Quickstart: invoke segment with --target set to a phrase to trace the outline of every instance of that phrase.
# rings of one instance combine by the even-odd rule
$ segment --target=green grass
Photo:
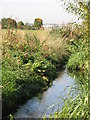
[[[60,111],[59,112],[57,108],[57,111],[54,116],[54,118],[73,119],[80,119],[89,120],[90,118],[90,112],[89,98],[90,94],[89,85],[89,67],[88,63],[89,57],[88,45],[89,41],[88,42],[89,34],[89,30],[88,26],[89,24],[87,12],[88,11],[88,5],[85,6],[87,9],[83,9],[82,13],[84,13],[86,11],[85,15],[87,16],[82,19],[81,14],[79,14],[82,20],[82,23],[80,24],[73,24],[72,28],[74,29],[70,30],[72,29],[68,29],[68,26],[62,28],[62,30],[59,30],[59,29],[51,31],[55,37],[55,33],[57,37],[59,32],[60,35],[62,32],[62,36],[66,38],[65,39],[67,42],[69,46],[68,45],[68,50],[70,54],[69,59],[67,65],[68,71],[69,69],[71,76],[73,76],[74,77],[76,81],[76,85],[70,88],[70,92],[67,94],[66,95],[66,99],[64,101],[64,105]],[[67,3],[66,8],[67,11],[73,13],[73,4],[69,6],[69,3],[66,2],[64,2],[64,5]],[[72,30],[72,34],[70,37],[70,33]],[[77,14],[76,11],[75,9],[75,14]],[[80,9],[78,9],[80,12],[81,6]],[[76,96],[73,96],[75,94],[77,95]],[[71,74],[72,73],[74,73],[74,75]],[[79,92],[76,94],[77,91]],[[50,116],[51,118],[53,117],[51,116]],[[71,92],[72,94],[71,96]]]
[[[81,72],[74,72],[74,75],[72,72],[72,74],[70,73],[73,78],[74,76],[76,80],[76,84],[72,87],[70,88],[70,92],[68,92],[64,101],[64,105],[58,114],[56,113],[55,112],[55,117],[58,118],[72,118],[76,119],[74,118],[79,119],[79,118],[82,119],[80,118],[85,119],[89,119],[89,113],[90,115],[89,110],[88,101],[89,103],[88,98],[88,74],[84,72],[84,74]],[[70,97],[67,97],[68,96]]]
[[[86,118],[85,119],[89,118],[88,99],[88,80],[86,73],[88,73],[88,62],[87,41],[87,35],[85,31],[87,29],[83,29],[83,26],[76,27],[73,32],[73,39],[70,35],[71,28],[66,27],[61,29],[55,29],[51,31],[37,30],[32,31],[32,30],[26,31],[28,30],[7,30],[9,31],[3,30],[2,33],[2,43],[3,47],[2,52],[2,83],[3,89],[2,87],[3,105],[3,116],[4,116],[14,112],[13,111],[17,109],[17,104],[19,105],[29,98],[40,92],[41,92],[46,89],[50,85],[57,75],[58,70],[65,66],[67,62],[67,67],[69,71],[74,72],[74,76],[76,76],[77,84],[71,88],[70,87],[70,92],[66,94],[66,99],[64,99],[64,105],[61,110],[56,112],[54,116],[56,118],[77,118],[75,119],[82,118]],[[71,91],[73,88],[73,91],[72,95],[76,94],[77,90],[80,92],[75,96],[71,96]],[[76,75],[75,71],[78,71],[78,75]],[[85,73],[84,77],[80,77],[83,76],[83,72]],[[79,79],[77,76],[81,78]],[[12,109],[15,108],[14,110]]]
[[[76,82],[76,85],[71,87],[70,88],[68,93],[66,94],[65,99],[63,98],[64,105],[59,112],[57,107],[57,111],[54,114],[54,116],[50,115],[50,118],[58,118],[77,119],[90,119],[89,104],[89,99],[88,97],[90,93],[89,89],[88,76],[89,76],[88,63],[89,56],[88,51],[88,32],[87,23],[81,24],[83,25],[76,25],[75,29],[73,31],[73,36],[71,37],[67,34],[65,34],[71,31],[67,29],[63,30],[64,28],[61,30],[58,29],[56,30],[51,31],[51,33],[55,38],[55,33],[57,37],[56,38],[62,33],[62,36],[60,37],[66,36],[63,40],[67,41],[67,42],[66,46],[68,43],[67,49],[69,52],[69,59],[66,66],[67,66],[68,70],[69,71],[70,71],[71,76],[75,78]],[[74,74],[71,74],[72,73]]]
[[[50,31],[44,31],[40,30],[36,31],[37,30],[32,31],[20,30],[3,30],[2,33],[2,46],[3,44],[2,53],[2,103],[3,113],[3,117],[13,113],[19,106],[21,104],[25,102],[25,100],[26,100],[48,88],[48,86],[50,86],[53,80],[56,78],[58,70],[63,67],[67,57],[67,54],[65,54],[61,52],[59,52],[59,48],[58,46],[56,52],[54,47],[53,49],[53,46],[49,46],[47,41],[49,33],[48,35],[48,32]],[[64,45],[63,43],[61,47],[64,51]],[[50,40],[48,41],[52,43],[52,40],[48,39]],[[55,42],[58,43],[58,42],[59,41]],[[42,37],[43,39],[40,38]]]

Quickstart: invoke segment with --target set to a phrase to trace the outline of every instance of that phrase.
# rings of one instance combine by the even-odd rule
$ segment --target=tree
[[[19,21],[17,25],[18,30],[19,29],[23,29],[24,25],[25,24],[21,21]]]
[[[89,30],[88,27],[89,23],[90,25],[89,21],[90,23],[89,17],[90,7],[89,9],[90,4],[89,0],[60,0],[62,1],[64,6],[65,6],[66,11],[67,11],[74,14],[78,16],[79,17],[77,18],[82,20],[81,30],[83,34],[83,36],[84,38],[82,39],[87,40]]]
[[[89,41],[88,41],[90,29],[89,31],[90,20],[89,17],[90,19],[90,4],[89,0],[64,0],[61,2],[65,3],[62,5],[65,5],[65,9],[69,12],[70,12],[78,16],[79,17],[77,18],[82,20],[82,23],[81,24],[77,24],[76,22],[75,27],[75,29],[73,31],[74,37],[73,42],[71,39],[70,46],[71,44],[71,49],[70,51],[73,55],[73,57],[71,57],[73,62],[71,66],[71,69],[75,64],[75,68],[73,69],[77,69],[77,68],[81,69],[85,70],[84,69],[88,71],[88,65],[87,65],[89,57],[88,54],[88,45]],[[77,57],[78,59],[76,63],[76,61]],[[75,59],[75,63],[74,61]]]
[[[43,24],[43,22],[41,18],[36,18],[34,21],[34,27],[37,27],[35,28],[40,29]]]
[[[2,18],[1,21],[2,25],[2,29],[12,28],[16,28],[17,26],[17,24],[15,20],[10,18]]]
[[[62,1],[64,6],[65,6],[65,8],[67,11],[75,14],[79,16],[78,17],[85,20],[88,19],[88,15],[89,5],[89,0],[60,0]]]
[[[16,28],[17,26],[17,24],[15,20],[10,18],[7,19],[8,23],[8,27],[12,28]]]
[[[1,19],[2,29],[6,29],[8,26],[8,22],[6,18],[3,18]]]

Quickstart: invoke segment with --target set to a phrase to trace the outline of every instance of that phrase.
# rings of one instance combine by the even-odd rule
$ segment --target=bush
[[[67,65],[67,68],[71,70],[80,70],[88,68],[87,67],[86,63],[87,65],[87,59],[86,59],[88,56],[87,52],[86,54],[85,51],[80,51],[82,52],[78,52],[76,53],[71,55]]]
[[[42,42],[42,45],[40,41],[37,37],[33,36],[24,33],[17,33],[20,31],[10,30],[9,33],[9,35],[7,31],[3,36],[3,40],[2,45],[3,45],[2,54],[2,87],[3,85],[2,92],[2,97],[3,117],[9,114],[14,112],[18,107],[21,104],[26,100],[31,97],[44,90],[51,84],[53,79],[57,76],[57,67],[59,63],[58,57],[54,57],[58,55],[55,52],[52,54],[49,53],[47,49],[46,51],[43,46],[44,45]]]

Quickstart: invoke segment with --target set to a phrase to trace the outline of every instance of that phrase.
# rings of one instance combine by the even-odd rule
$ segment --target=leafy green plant
[[[3,44],[2,53],[2,87],[3,85],[2,92],[2,97],[3,117],[13,113],[19,106],[21,104],[26,100],[31,97],[48,88],[49,84],[50,85],[57,75],[57,70],[58,72],[57,66],[60,64],[64,63],[65,59],[64,60],[62,56],[60,61],[59,58],[58,60],[57,53],[52,48],[50,52],[49,49],[46,48],[46,43],[43,44],[35,35],[31,35],[28,32],[24,31],[24,33],[16,30],[11,30],[10,28],[10,30],[3,33],[3,39],[2,46]]]

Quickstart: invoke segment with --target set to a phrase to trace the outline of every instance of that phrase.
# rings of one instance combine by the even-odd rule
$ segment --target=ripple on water
[[[64,89],[68,86],[70,86],[74,83],[74,79],[67,74],[67,70],[66,69],[62,71],[61,71],[58,77],[53,81],[53,85],[47,89],[47,90],[42,93],[41,93],[39,97],[38,96],[34,97],[26,102],[26,104],[20,107],[15,115],[15,118],[36,118],[40,117],[43,112],[44,112],[44,115],[45,113],[47,118],[51,112],[52,112],[52,114],[56,111],[58,106],[58,101],[59,103],[59,110],[62,107],[63,103],[62,99],[60,97],[61,94],[63,98],[67,92],[67,90],[64,92],[63,93]],[[46,109],[50,106],[53,105],[54,103],[54,106],[49,109]],[[52,109],[54,109],[53,112],[52,111]]]

